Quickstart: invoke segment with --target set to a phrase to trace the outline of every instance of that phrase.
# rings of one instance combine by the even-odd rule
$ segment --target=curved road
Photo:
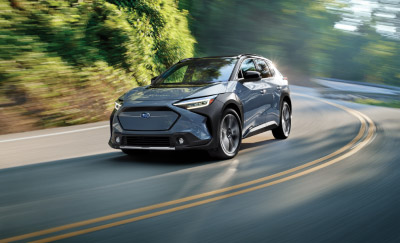
[[[288,140],[274,140],[270,131],[244,140],[238,157],[227,161],[210,161],[203,152],[147,152],[132,158],[107,147],[108,129],[106,122],[66,128],[61,128],[0,136],[0,242],[238,242],[400,242],[400,110],[316,98],[319,94],[311,88],[292,86],[292,96],[294,108],[292,133]]]

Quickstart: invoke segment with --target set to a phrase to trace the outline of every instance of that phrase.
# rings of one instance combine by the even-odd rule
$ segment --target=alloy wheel
[[[227,114],[223,119],[221,125],[220,140],[221,146],[225,154],[229,155],[233,155],[237,149],[239,145],[240,141],[240,135],[241,137],[239,123],[236,117],[232,114]]]
[[[282,125],[282,129],[286,137],[290,135],[289,134],[291,129],[291,113],[289,105],[285,102],[282,111],[282,121],[281,119]]]

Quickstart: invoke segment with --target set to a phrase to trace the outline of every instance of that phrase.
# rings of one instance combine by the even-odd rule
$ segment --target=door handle
[[[266,92],[265,88],[264,90],[261,90],[260,92],[261,94],[265,94]]]
[[[277,90],[281,90],[281,86],[277,86],[276,88]]]

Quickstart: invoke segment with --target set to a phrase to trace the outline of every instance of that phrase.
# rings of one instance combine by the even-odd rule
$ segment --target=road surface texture
[[[292,86],[293,110],[293,124],[291,136],[286,140],[274,140],[270,131],[244,140],[238,156],[231,160],[221,161],[210,160],[204,152],[146,152],[130,158],[119,151],[110,149],[107,144],[109,130],[107,122],[0,136],[0,242],[225,242],[400,242],[400,110],[318,98],[318,92],[312,88]]]

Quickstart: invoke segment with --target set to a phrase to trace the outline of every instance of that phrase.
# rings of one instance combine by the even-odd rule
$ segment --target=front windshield
[[[207,58],[203,59],[195,59],[176,64],[160,76],[154,85],[184,85],[203,84],[224,81],[228,81],[231,74],[236,63],[237,59],[235,58]]]

